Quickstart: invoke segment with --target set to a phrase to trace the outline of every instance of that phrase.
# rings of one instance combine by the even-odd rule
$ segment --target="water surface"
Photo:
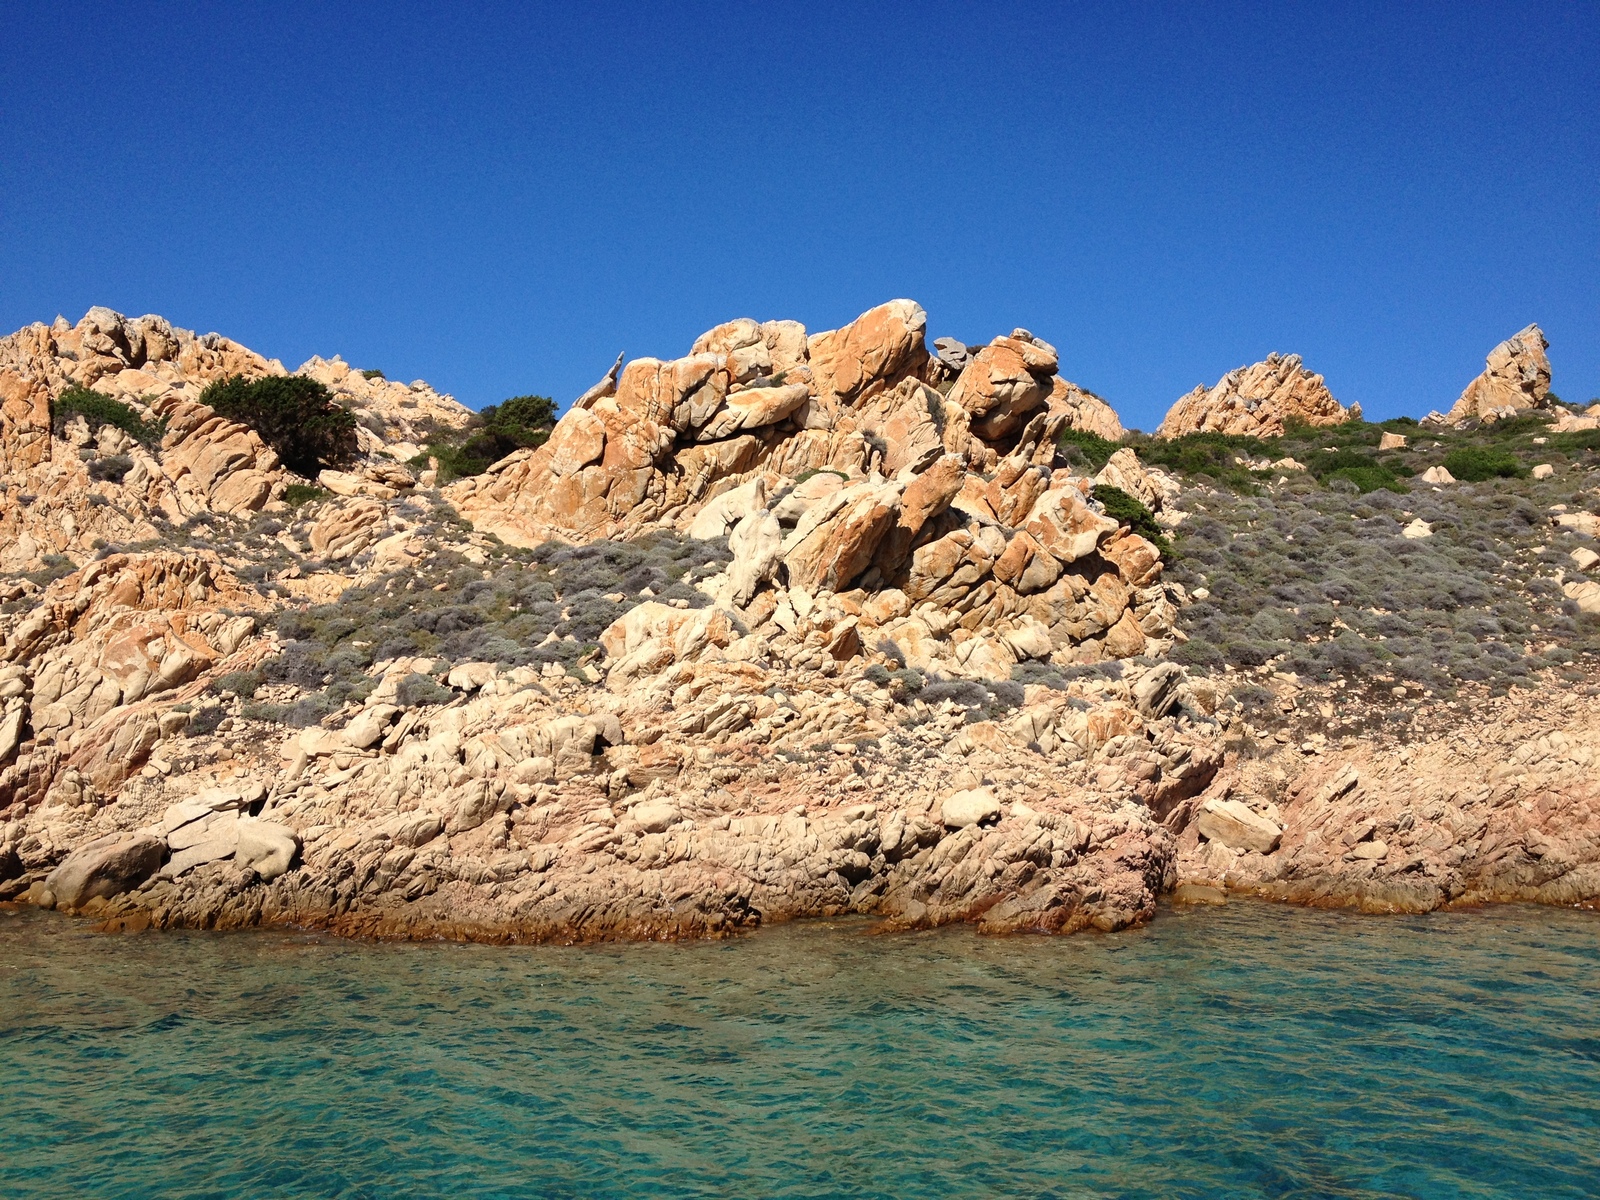
[[[1163,913],[1150,929],[1111,936],[981,938],[965,930],[876,937],[863,924],[800,924],[722,943],[573,948],[363,944],[289,933],[101,935],[50,913],[4,911],[0,923],[0,1193],[8,1197],[938,1197],[1591,1197],[1600,1190],[1600,916],[1517,907],[1412,918],[1376,918],[1237,903],[1223,909]]]

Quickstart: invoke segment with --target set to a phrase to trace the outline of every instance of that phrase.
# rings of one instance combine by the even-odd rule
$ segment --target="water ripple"
[[[0,1156],[6,1197],[801,1197],[1592,1197],[1600,1174],[1600,1014],[1592,1001],[1600,958],[1600,918],[1535,908],[1381,919],[1237,903],[1220,910],[1165,913],[1150,929],[1109,937],[983,939],[963,930],[879,938],[857,924],[793,926],[722,944],[585,948],[365,945],[290,934],[99,936],[51,914],[0,917]]]

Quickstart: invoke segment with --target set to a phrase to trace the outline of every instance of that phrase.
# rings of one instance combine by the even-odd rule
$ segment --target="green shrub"
[[[1092,490],[1092,495],[1104,508],[1107,515],[1153,543],[1165,559],[1172,557],[1173,549],[1162,528],[1158,525],[1149,509],[1135,497],[1116,487],[1098,483]]]
[[[1514,455],[1503,449],[1478,446],[1463,446],[1450,451],[1444,458],[1444,467],[1456,479],[1467,482],[1481,482],[1494,478],[1520,478],[1528,473]]]
[[[1080,458],[1094,471],[1100,470],[1119,447],[1117,443],[1086,430],[1064,428],[1058,437],[1057,444],[1069,462]]]
[[[322,465],[338,466],[353,458],[357,448],[355,417],[335,404],[327,388],[319,382],[302,376],[268,376],[249,382],[239,375],[212,382],[201,394],[200,401],[221,415],[252,427],[292,471],[313,478]]]
[[[220,693],[235,695],[243,699],[249,699],[265,681],[264,675],[258,671],[236,671],[224,675],[214,681],[213,688]]]
[[[302,484],[289,484],[284,493],[284,501],[292,507],[298,507],[307,503],[323,499],[330,494],[327,491],[314,485]]]
[[[372,368],[374,369],[365,369],[360,372],[365,379],[386,379],[384,371],[380,369]]]
[[[164,433],[164,421],[145,421],[131,406],[89,389],[75,386],[61,393],[52,403],[51,432],[61,437],[66,426],[76,415],[84,418],[92,435],[106,424],[121,430],[147,446],[157,444]]]
[[[1136,449],[1145,465],[1157,466],[1189,476],[1205,476],[1221,486],[1243,494],[1254,494],[1263,475],[1253,471],[1240,461],[1245,458],[1280,457],[1283,452],[1254,437],[1203,432],[1170,439],[1152,439],[1139,443]]]
[[[538,447],[548,440],[555,421],[555,402],[548,397],[525,395],[511,398],[496,405],[487,406],[463,431],[434,437],[424,453],[413,458],[409,465],[426,468],[429,456],[438,461],[441,485],[459,478],[480,474],[490,466],[519,449]]]
[[[220,705],[211,705],[201,708],[192,715],[185,730],[188,736],[195,737],[207,736],[215,732],[222,720],[226,717],[226,713]]]
[[[536,395],[523,395],[510,398],[497,405],[486,406],[480,414],[487,428],[497,428],[509,431],[525,431],[530,434],[549,430],[555,423],[556,406],[552,398]]]
[[[401,680],[397,686],[396,692],[397,704],[406,708],[449,703],[453,696],[452,692],[427,676],[413,672]]]

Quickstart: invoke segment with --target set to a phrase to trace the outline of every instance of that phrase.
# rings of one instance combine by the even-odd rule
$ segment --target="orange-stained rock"
[[[1048,408],[1050,414],[1061,418],[1066,427],[1085,431],[1113,441],[1120,441],[1126,434],[1115,410],[1103,398],[1059,377],[1052,380]]]
[[[993,572],[996,579],[1011,586],[1017,593],[1030,594],[1043,591],[1054,585],[1061,575],[1062,566],[1038,541],[1025,531],[1018,531],[1011,538],[1004,553],[995,561]]]
[[[1144,653],[1146,639],[1131,610],[1126,610],[1114,626],[1107,630],[1104,639],[1104,649],[1108,658],[1129,658]]]
[[[942,432],[944,398],[918,379],[906,378],[894,387],[869,399],[851,416],[856,429],[882,446],[882,472],[888,477],[897,477],[907,470],[918,472],[928,467],[944,450]]]
[[[697,338],[691,350],[692,354],[713,354],[725,357],[730,379],[741,384],[788,373],[806,365],[809,354],[804,326],[795,321],[772,321],[759,323],[749,318],[742,318],[716,326]],[[782,382],[789,383],[795,380],[785,378]]]
[[[1485,371],[1469,384],[1448,414],[1451,423],[1502,416],[1514,411],[1547,406],[1551,379],[1551,368],[1546,352],[1549,344],[1538,325],[1532,324],[1498,345],[1487,355]]]
[[[1234,370],[1209,390],[1201,385],[1175,403],[1156,432],[1159,438],[1173,438],[1196,432],[1215,432],[1263,437],[1282,436],[1286,422],[1299,421],[1314,426],[1336,425],[1360,416],[1359,405],[1343,408],[1327,389],[1321,376],[1304,369],[1300,356],[1273,354],[1261,362]]]
[[[1053,487],[1040,496],[1023,527],[1048,552],[1060,562],[1069,564],[1094,552],[1105,538],[1118,529],[1118,522],[1092,510],[1076,487]]]
[[[1146,587],[1159,580],[1163,565],[1159,550],[1148,540],[1134,533],[1124,531],[1108,539],[1100,548],[1101,555],[1116,565],[1120,578],[1131,587]]]
[[[898,518],[878,549],[875,561],[884,579],[894,576],[906,563],[919,536],[927,524],[946,510],[963,486],[966,476],[963,463],[955,455],[945,455],[907,485],[900,497]]]
[[[378,501],[363,499],[330,510],[313,525],[309,538],[313,551],[331,561],[349,559],[375,542],[386,531],[384,506]]]
[[[1169,481],[1146,470],[1132,449],[1125,447],[1114,452],[1094,479],[1096,483],[1115,487],[1138,500],[1153,512],[1159,512],[1164,506],[1169,488],[1176,488]]]
[[[1013,336],[996,338],[974,355],[950,391],[949,399],[970,414],[972,432],[990,442],[1019,429],[1031,413],[1045,408],[1049,402],[1057,359],[1054,349],[1046,344]]]
[[[840,329],[813,334],[808,339],[809,363],[814,379],[813,393],[824,412],[852,409],[908,376],[917,374],[929,355],[924,344],[926,313],[915,301],[899,299],[871,309]]]
[[[604,422],[588,410],[574,408],[558,421],[548,441],[548,470],[555,477],[572,475],[582,468],[598,461],[604,452],[606,440],[606,428]]]
[[[842,591],[871,564],[874,555],[885,536],[893,528],[901,510],[898,486],[864,486],[839,493],[848,499],[830,516],[783,553],[790,586],[810,591]]]
[[[809,389],[805,383],[787,383],[781,386],[751,388],[727,394],[721,406],[695,434],[696,440],[709,441],[722,439],[743,431],[753,430],[778,423],[796,412],[809,398]]]
[[[1032,510],[1038,498],[1046,490],[1047,482],[1042,469],[1016,457],[1009,457],[999,463],[994,478],[985,486],[984,497],[989,509],[1002,524],[1009,526],[1019,526]]]
[[[22,469],[42,463],[50,457],[50,393],[42,381],[27,378],[14,370],[0,369],[0,472]]]

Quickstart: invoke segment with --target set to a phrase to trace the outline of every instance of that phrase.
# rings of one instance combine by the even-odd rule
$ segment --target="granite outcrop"
[[[1491,421],[1511,416],[1528,409],[1547,407],[1550,392],[1551,368],[1546,352],[1550,345],[1537,324],[1530,325],[1494,347],[1486,358],[1485,370],[1468,385],[1446,416],[1448,423],[1457,424],[1470,420]]]
[[[992,933],[1122,929],[1151,919],[1162,895],[1193,901],[1241,894],[1405,912],[1501,898],[1591,904],[1600,896],[1600,840],[1591,757],[1600,711],[1582,694],[1462,710],[1429,740],[1266,741],[1221,680],[1169,661],[1190,595],[1171,579],[1160,549],[1096,499],[1114,487],[1172,526],[1182,520],[1180,482],[1119,447],[1092,477],[1076,473],[1057,441],[1065,428],[1123,438],[1110,406],[1064,379],[1058,349],[1023,328],[974,346],[928,333],[921,306],[898,299],[821,334],[789,321],[733,320],[705,332],[682,358],[622,360],[561,417],[548,441],[445,488],[410,463],[438,431],[465,429],[471,413],[433,390],[317,358],[301,367],[359,417],[357,461],[319,474],[316,498],[290,506],[293,475],[255,434],[198,403],[207,380],[285,370],[234,342],[104,310],[0,339],[0,901],[47,905],[122,929],[298,925],[358,936],[506,941],[717,936],[802,916],[864,914],[897,929],[967,922]],[[1353,417],[1295,357],[1273,358],[1181,401],[1166,426],[1270,435],[1292,419],[1324,425]],[[52,430],[51,400],[69,386],[93,386],[163,425],[156,445],[79,421]]]
[[[1281,436],[1286,423],[1297,422],[1317,427],[1340,424],[1360,417],[1360,405],[1343,406],[1333,397],[1322,377],[1305,368],[1299,355],[1272,354],[1260,362],[1231,371],[1210,389],[1201,384],[1173,404],[1156,432],[1156,437],[1169,438],[1205,432],[1262,437]]]

